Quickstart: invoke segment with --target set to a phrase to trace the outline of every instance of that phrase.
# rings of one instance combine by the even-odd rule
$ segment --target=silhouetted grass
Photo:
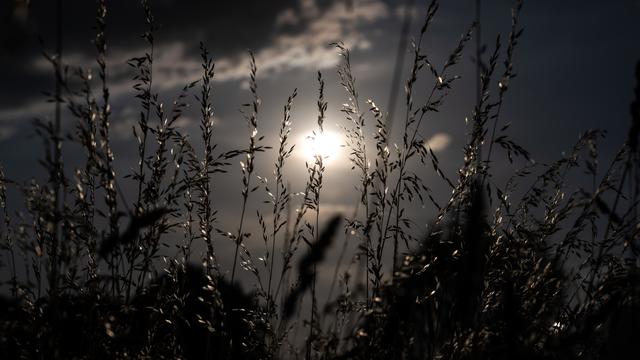
[[[431,1],[412,49],[413,57],[406,86],[399,144],[392,144],[391,123],[395,120],[372,100],[360,98],[348,48],[342,43],[335,44],[342,59],[337,72],[347,99],[341,108],[350,163],[357,174],[358,199],[353,217],[345,218],[344,238],[337,235],[343,215],[334,216],[321,232],[324,183],[325,159],[319,154],[308,164],[303,192],[292,192],[283,168],[295,150],[288,137],[298,121],[291,116],[297,89],[286,99],[277,139],[262,137],[258,119],[260,104],[256,75],[260,65],[250,52],[250,103],[243,107],[249,135],[247,147],[219,150],[213,103],[215,64],[205,45],[201,43],[202,78],[186,84],[168,109],[154,90],[153,72],[156,23],[149,0],[141,0],[148,52],[129,61],[140,112],[133,132],[138,160],[130,175],[116,174],[110,131],[112,117],[108,77],[107,4],[97,0],[95,45],[98,76],[95,80],[88,69],[69,69],[62,61],[60,48],[46,57],[54,67],[57,88],[50,101],[67,108],[75,121],[75,132],[67,139],[60,134],[60,110],[52,122],[38,121],[35,128],[45,147],[41,164],[48,176],[25,183],[14,182],[0,167],[2,281],[9,293],[0,299],[0,350],[5,358],[205,358],[520,359],[618,359],[633,353],[640,311],[640,223],[638,215],[640,187],[640,66],[639,62],[629,132],[610,164],[599,163],[598,145],[605,132],[587,129],[561,158],[546,165],[533,162],[528,151],[511,138],[500,114],[515,75],[514,53],[522,32],[519,17],[523,1],[516,1],[505,52],[498,36],[487,59],[477,59],[479,95],[471,113],[462,166],[448,175],[433,150],[422,138],[432,114],[445,110],[444,101],[457,84],[457,68],[480,24],[471,25],[439,67],[422,49],[432,23],[437,20],[438,1]],[[218,214],[230,211],[212,200],[221,174],[236,160],[241,161],[240,212],[236,224],[220,224]],[[317,271],[332,243],[355,240],[360,244],[355,254],[340,254],[326,307],[318,305]],[[185,135],[177,125],[194,92],[200,112],[199,134]],[[325,82],[318,72],[317,128],[311,136],[321,136],[326,113]],[[272,179],[255,173],[260,153],[270,151],[273,142],[276,154]],[[254,258],[246,244],[257,239],[248,230],[248,220],[259,224],[265,252]],[[73,142],[83,150],[82,164],[63,163],[64,142]],[[412,228],[428,216],[409,209],[418,202],[436,214],[425,235]],[[238,261],[241,269],[252,273],[253,292],[244,293],[236,276]],[[272,218],[267,220],[248,198],[266,194]],[[6,192],[15,188],[23,195],[25,212],[14,212]],[[435,194],[422,173],[432,169],[448,194]],[[514,174],[504,182],[494,176],[496,168],[511,166]],[[134,198],[125,198],[119,186],[128,181],[136,189]],[[219,241],[233,240],[233,254],[220,254]],[[343,257],[351,255],[356,267],[339,268]],[[233,258],[233,267],[224,270],[219,257]],[[427,94],[417,94],[416,87],[426,82]],[[309,293],[308,316],[302,300]],[[342,292],[332,296],[336,282]],[[575,184],[591,183],[590,189]],[[363,258],[364,270],[356,265]]]

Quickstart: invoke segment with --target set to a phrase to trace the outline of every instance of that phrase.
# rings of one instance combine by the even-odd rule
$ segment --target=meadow
[[[33,124],[44,148],[39,165],[46,175],[26,182],[16,181],[0,167],[0,282],[0,351],[8,359],[90,359],[99,358],[180,359],[619,359],[636,352],[634,341],[640,317],[640,62],[636,70],[636,85],[629,115],[629,130],[610,162],[602,161],[598,148],[607,131],[587,128],[554,162],[540,163],[510,136],[511,123],[500,115],[512,87],[519,86],[514,60],[524,25],[520,21],[523,1],[515,1],[509,33],[490,42],[483,53],[476,36],[480,23],[469,24],[445,59],[433,59],[424,43],[438,17],[439,1],[429,1],[419,32],[413,35],[408,57],[409,75],[400,91],[402,116],[391,119],[387,110],[360,95],[349,48],[341,42],[332,44],[341,60],[336,70],[345,97],[341,105],[343,150],[357,181],[351,185],[359,199],[352,213],[330,214],[325,208],[330,141],[326,123],[328,106],[324,73],[317,72],[314,130],[309,140],[316,145],[304,167],[304,183],[291,185],[286,166],[301,147],[291,135],[300,120],[291,115],[299,95],[295,88],[282,107],[276,139],[264,135],[258,74],[261,65],[250,51],[247,73],[249,102],[241,105],[246,140],[233,148],[223,147],[215,111],[216,64],[205,43],[200,43],[201,77],[187,83],[172,103],[163,103],[154,83],[154,50],[158,26],[150,0],[140,0],[147,52],[128,60],[138,115],[131,136],[136,165],[128,174],[116,171],[112,137],[113,110],[111,105],[107,43],[110,20],[106,0],[97,0],[95,17],[95,64],[93,69],[72,67],[59,60],[60,49],[43,54],[54,70],[56,88],[48,95],[56,116]],[[446,98],[457,89],[460,68],[468,55],[474,56],[477,84],[475,104],[467,120],[462,164],[455,172],[449,171],[421,134],[432,116],[446,111]],[[223,173],[240,172],[234,213],[215,200]],[[199,133],[184,132],[180,125],[185,112],[197,109]],[[319,286],[319,266],[329,263],[333,266],[328,288]],[[81,163],[64,162],[69,143],[81,151]],[[66,135],[61,126],[64,115],[72,118],[74,131]],[[8,192],[20,193],[22,204],[10,204]],[[433,172],[439,184],[426,183],[423,171]],[[343,249],[338,259],[327,259],[331,248]],[[220,243],[233,244],[230,251],[221,251]],[[265,165],[265,153],[276,160]],[[416,227],[427,220],[426,230]],[[267,175],[256,169],[267,166]]]

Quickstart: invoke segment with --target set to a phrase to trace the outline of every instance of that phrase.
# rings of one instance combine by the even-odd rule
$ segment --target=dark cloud
[[[313,71],[335,65],[338,59],[327,44],[342,40],[351,45],[365,47],[369,44],[356,29],[360,23],[369,24],[387,16],[387,7],[379,1],[361,1],[357,7],[350,7],[343,1],[324,1],[303,0],[299,1],[280,1],[275,5],[259,1],[231,2],[227,3],[152,1],[154,16],[161,27],[156,36],[154,75],[158,92],[180,88],[188,81],[196,79],[200,74],[198,43],[204,40],[216,59],[216,81],[238,80],[246,76],[248,67],[247,49],[255,50],[262,76],[300,68]],[[53,1],[37,1],[31,3],[28,20],[32,28],[31,35],[24,37],[27,49],[4,58],[4,66],[0,66],[0,76],[14,87],[0,99],[0,116],[6,121],[20,114],[30,119],[42,111],[42,91],[52,89],[53,81],[51,65],[40,53],[41,45],[33,42],[36,35],[44,38],[45,47],[53,42],[52,35],[55,25],[55,9]],[[132,73],[126,63],[129,58],[142,55],[147,49],[143,40],[137,35],[143,32],[143,11],[138,1],[115,2],[109,7],[107,28],[109,79],[115,103],[119,101],[119,95],[130,90]],[[64,61],[71,66],[95,67],[95,52],[91,44],[95,5],[92,1],[68,1],[64,2]]]
[[[225,57],[250,49],[259,50],[269,45],[280,29],[282,34],[303,32],[310,18],[320,16],[330,5],[330,1],[306,1],[284,0],[275,2],[255,0],[233,1],[191,1],[162,0],[151,1],[153,14],[159,27],[156,36],[158,45],[180,43],[186,56],[197,57],[198,43],[203,40],[216,57]],[[34,62],[44,62],[39,53],[43,50],[52,50],[55,44],[56,16],[56,1],[34,0],[12,0],[4,2],[2,33],[3,33],[0,78],[13,85],[14,91],[6,93],[0,100],[0,107],[30,102],[39,91],[51,87],[52,77],[33,70]],[[145,44],[139,35],[144,32],[144,13],[139,1],[108,1],[107,40],[109,44],[109,52],[139,56],[145,51]],[[95,52],[92,45],[95,22],[96,2],[84,0],[63,0],[62,23],[64,54],[70,59],[91,59]],[[281,25],[283,13],[288,14],[291,21]]]
[[[290,7],[297,8],[296,0],[285,0],[274,2],[268,2],[256,0],[232,1],[190,1],[163,0],[150,2],[155,19],[161,27],[160,34],[167,41],[200,35],[203,39],[215,43],[214,47],[221,49],[230,49],[263,44],[272,33],[276,18],[282,9]],[[135,48],[139,46],[135,34],[141,34],[144,30],[144,13],[139,1],[108,1],[108,39],[121,47]],[[71,51],[84,50],[90,39],[91,30],[95,24],[96,2],[83,0],[64,0],[63,5],[63,30],[66,49]],[[28,17],[26,21],[33,34],[52,42],[56,23],[56,1],[32,0],[29,6]]]

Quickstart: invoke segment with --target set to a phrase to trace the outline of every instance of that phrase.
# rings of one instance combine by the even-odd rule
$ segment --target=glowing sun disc
[[[321,133],[310,134],[302,139],[302,151],[304,158],[307,162],[312,163],[315,161],[315,156],[318,155],[322,157],[324,163],[326,164],[333,161],[339,154],[341,147],[341,139],[337,134],[329,131],[325,131]]]

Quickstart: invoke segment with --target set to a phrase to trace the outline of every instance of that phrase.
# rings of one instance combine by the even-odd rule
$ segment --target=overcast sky
[[[259,117],[261,132],[274,142],[286,97],[297,87],[299,94],[294,105],[292,121],[295,141],[304,138],[314,126],[317,90],[316,71],[321,70],[326,78],[329,109],[326,128],[338,132],[338,124],[347,125],[339,110],[346,97],[336,78],[336,66],[341,59],[329,43],[342,40],[352,51],[353,68],[362,102],[371,97],[384,111],[389,103],[389,91],[406,1],[376,0],[289,0],[211,1],[151,0],[156,21],[162,26],[156,35],[154,87],[163,101],[170,104],[178,89],[201,76],[198,49],[200,40],[208,46],[216,62],[214,101],[218,138],[222,148],[236,147],[247,139],[247,129],[238,109],[251,98],[246,84],[249,70],[247,49],[255,51],[258,69],[258,92],[263,104]],[[514,140],[528,148],[537,161],[551,161],[571,146],[581,131],[596,127],[610,132],[601,147],[606,158],[622,143],[629,121],[628,108],[632,97],[634,64],[640,59],[640,2],[636,0],[592,1],[580,0],[526,0],[520,21],[525,30],[515,54],[515,70],[518,75],[512,82],[503,113],[503,120],[512,122],[511,134]],[[52,68],[41,55],[42,49],[53,49],[55,42],[54,0],[31,0],[28,7],[11,8],[12,0],[3,1],[0,62],[0,160],[10,178],[23,181],[38,174],[34,161],[43,154],[31,125],[32,118],[52,119],[53,107],[41,92],[53,90]],[[112,93],[112,126],[119,174],[127,174],[135,162],[135,144],[130,131],[140,107],[133,97],[133,71],[125,60],[145,53],[147,45],[139,35],[144,31],[144,14],[136,0],[108,1],[107,29],[109,80]],[[433,143],[445,168],[452,174],[462,161],[462,147],[466,140],[465,116],[470,118],[476,94],[470,46],[455,73],[462,76],[438,115],[432,117],[420,135]],[[67,0],[63,2],[64,61],[71,66],[94,66],[93,29],[95,18],[95,1]],[[473,0],[443,0],[426,40],[425,52],[439,67],[474,19]],[[348,213],[357,200],[351,185],[343,186],[352,175],[344,154],[327,167],[326,208]],[[498,33],[506,41],[510,27],[512,0],[484,1],[482,12],[482,41],[492,47]],[[234,214],[241,195],[237,184],[240,168],[234,164],[231,174],[224,177],[217,194],[219,207],[229,209],[221,215]],[[303,156],[296,154],[289,169],[295,192],[303,188]],[[418,0],[410,10],[412,21],[411,34],[416,34],[422,24],[427,2]],[[184,132],[196,137],[198,119],[189,113],[181,122]],[[267,176],[271,173],[272,154],[265,154],[257,173]],[[67,115],[63,120],[66,131],[71,132],[74,119]],[[76,154],[67,151],[64,158],[72,165]],[[430,173],[425,181],[438,181]],[[421,77],[431,80],[426,72]]]

